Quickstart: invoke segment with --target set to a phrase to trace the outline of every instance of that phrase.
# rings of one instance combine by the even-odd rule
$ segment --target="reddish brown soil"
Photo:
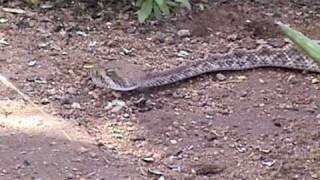
[[[50,127],[50,118],[46,121],[48,125],[35,133],[2,122],[0,128],[0,173],[1,179],[150,179],[158,179],[162,176],[168,179],[320,179],[320,106],[319,75],[279,69],[260,69],[249,71],[223,73],[226,79],[222,81],[217,80],[215,74],[208,74],[187,81],[164,87],[144,91],[125,93],[109,91],[93,87],[86,79],[87,73],[86,64],[118,60],[127,71],[127,76],[134,76],[139,72],[128,64],[134,64],[143,70],[158,71],[170,68],[205,57],[208,53],[224,51],[226,46],[231,43],[251,48],[256,47],[255,40],[283,38],[272,24],[273,20],[280,20],[290,24],[315,39],[320,39],[320,30],[319,4],[311,0],[297,1],[281,0],[233,1],[225,1],[221,0],[203,4],[206,9],[199,11],[200,2],[195,3],[193,12],[182,11],[164,21],[153,21],[143,25],[130,18],[131,11],[117,12],[110,10],[101,11],[88,8],[88,12],[82,12],[78,4],[52,9],[32,9],[15,4],[26,10],[26,14],[14,14],[0,11],[0,17],[9,20],[0,25],[0,39],[5,38],[9,45],[0,45],[0,61],[1,73],[7,77],[35,102],[56,118],[61,118],[62,127],[67,135],[58,136]],[[3,87],[0,92],[2,104],[14,104],[21,99],[16,93]],[[3,105],[0,110],[4,119],[11,117],[14,121],[17,114],[29,106],[11,109]],[[191,36],[182,38],[176,35],[181,28],[191,30]],[[187,50],[191,54],[186,57],[177,57],[179,50]],[[13,4],[2,4],[4,8]],[[89,15],[95,14],[95,19]]]

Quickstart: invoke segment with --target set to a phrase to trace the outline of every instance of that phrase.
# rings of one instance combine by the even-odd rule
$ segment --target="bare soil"
[[[259,69],[248,71],[221,73],[226,79],[217,78],[214,73],[205,75],[183,82],[163,87],[142,91],[123,93],[105,90],[94,87],[87,78],[88,64],[114,62],[123,69],[128,78],[135,76],[144,71],[160,71],[203,58],[210,53],[227,51],[229,44],[236,44],[241,47],[252,48],[257,47],[256,40],[264,39],[276,43],[281,42],[282,36],[272,24],[273,20],[280,20],[307,34],[314,39],[320,39],[320,7],[318,2],[310,0],[298,1],[281,0],[231,1],[218,0],[213,2],[195,1],[192,12],[182,10],[162,21],[152,21],[142,25],[136,22],[129,7],[124,11],[109,8],[103,9],[84,3],[68,4],[49,9],[37,8],[32,9],[14,1],[3,3],[1,7],[23,8],[26,12],[22,14],[9,13],[1,10],[0,17],[8,21],[0,23],[0,39],[4,38],[9,44],[0,44],[0,61],[1,73],[10,79],[21,91],[30,96],[33,101],[50,114],[50,119],[32,107],[14,92],[3,86],[0,90],[1,97],[0,150],[0,179],[157,179],[164,177],[166,179],[320,179],[320,100],[319,75],[280,69]],[[181,37],[177,35],[180,29],[189,29],[191,36]],[[179,56],[180,51],[188,52],[188,56]]]

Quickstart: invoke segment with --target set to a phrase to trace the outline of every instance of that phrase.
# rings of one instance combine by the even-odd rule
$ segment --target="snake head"
[[[89,76],[94,84],[99,87],[111,88],[110,87],[112,83],[113,85],[113,81],[112,78],[115,74],[115,70],[111,68],[105,68],[96,66],[89,70]]]
[[[90,70],[89,75],[93,83],[98,87],[116,90],[121,91],[128,91],[136,89],[138,87],[134,84],[135,85],[128,85],[128,82],[119,76],[115,68],[101,67],[98,66],[91,69]]]

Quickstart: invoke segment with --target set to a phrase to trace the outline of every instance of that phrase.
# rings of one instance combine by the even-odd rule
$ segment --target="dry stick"
[[[40,112],[47,118],[49,119],[50,115],[47,113],[40,107],[34,103],[33,102],[30,98],[31,97],[29,97],[22,92],[15,86],[5,77],[0,73],[0,81],[6,86],[12,89],[16,92],[21,96],[22,96],[24,100],[25,100],[29,103]],[[70,142],[72,140],[68,134],[63,130],[62,131],[62,132],[66,137]]]

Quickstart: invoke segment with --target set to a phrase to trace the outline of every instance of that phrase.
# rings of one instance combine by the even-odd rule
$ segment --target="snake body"
[[[130,91],[134,90],[161,86],[173,83],[200,75],[205,73],[227,71],[234,71],[268,67],[300,70],[309,72],[320,73],[320,66],[314,61],[295,49],[291,48],[281,49],[276,49],[265,47],[259,49],[254,51],[240,51],[223,54],[214,54],[207,57],[206,59],[197,61],[183,66],[157,73],[149,73],[138,80],[127,81],[120,77],[114,72],[106,67],[95,67],[90,72],[90,76],[94,84],[98,86],[119,91]]]

